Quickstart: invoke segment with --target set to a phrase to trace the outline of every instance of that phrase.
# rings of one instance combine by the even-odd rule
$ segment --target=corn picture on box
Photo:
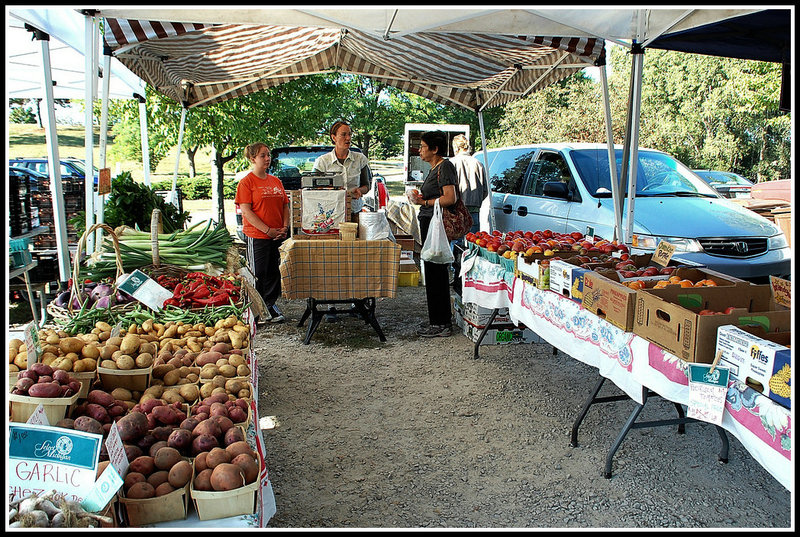
[[[746,383],[764,395],[784,406],[791,409],[791,350],[785,346],[763,338],[732,325],[723,325],[718,328],[717,335],[716,352],[721,352],[720,365],[728,367],[734,377]]]

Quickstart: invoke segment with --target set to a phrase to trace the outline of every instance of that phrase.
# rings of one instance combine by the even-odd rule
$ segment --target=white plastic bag
[[[421,259],[427,261],[439,264],[445,264],[452,263],[455,259],[446,235],[442,219],[442,210],[437,199],[434,205],[433,216],[430,223],[425,241],[420,253]]]
[[[359,237],[364,240],[379,240],[388,239],[395,243],[395,238],[391,230],[385,211],[382,210],[377,212],[365,212],[363,211],[358,213],[359,226],[358,233]]]

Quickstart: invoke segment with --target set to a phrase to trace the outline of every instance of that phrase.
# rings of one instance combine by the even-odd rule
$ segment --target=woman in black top
[[[429,163],[431,168],[419,192],[414,194],[412,201],[421,205],[418,217],[422,237],[427,237],[428,230],[433,214],[436,199],[444,210],[457,202],[456,187],[458,180],[456,169],[444,156],[448,150],[447,137],[443,131],[432,131],[421,134],[420,153],[421,159]],[[417,334],[422,337],[445,337],[451,335],[452,331],[449,285],[449,264],[441,264],[423,261],[424,265],[426,294],[429,319],[429,325],[418,330]]]

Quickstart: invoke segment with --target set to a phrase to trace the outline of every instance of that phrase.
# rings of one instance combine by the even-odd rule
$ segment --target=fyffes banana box
[[[718,328],[716,349],[719,354],[721,350],[720,365],[729,367],[733,376],[744,382],[771,399],[786,407],[791,409],[791,350],[784,346],[752,334],[738,327],[731,325],[723,325]]]

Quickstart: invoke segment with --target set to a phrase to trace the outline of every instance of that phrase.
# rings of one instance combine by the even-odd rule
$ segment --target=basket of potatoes
[[[64,331],[53,328],[44,328],[39,330],[38,335],[40,344],[39,355],[40,362],[51,367],[55,370],[67,371],[74,379],[80,382],[81,388],[78,394],[80,398],[85,398],[95,378],[98,359],[100,355],[100,347],[107,336],[102,335],[111,333],[110,324],[99,322],[90,333],[71,336]]]
[[[154,341],[157,337],[129,332],[123,335],[109,337],[101,348],[97,370],[98,375],[103,388],[109,391],[119,387],[134,391],[144,391],[150,384],[153,368],[154,358],[158,352],[158,344]]]

